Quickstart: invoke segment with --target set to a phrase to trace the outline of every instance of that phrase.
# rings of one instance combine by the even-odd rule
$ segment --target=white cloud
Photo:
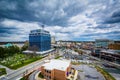
[[[17,28],[19,30],[17,31],[22,30],[23,30],[23,32],[23,34],[25,30],[25,32],[29,32],[31,30],[40,28],[40,27],[37,22],[23,22],[15,20],[13,20],[6,19],[0,23],[5,27],[9,27],[8,28],[12,27],[13,28]]]
[[[1,26],[2,25],[7,28],[14,28],[16,28],[12,30],[10,29],[11,30],[8,29],[8,31],[11,31],[11,34],[5,33],[3,33],[7,35],[5,36],[9,36],[9,40],[8,37],[0,37],[1,40],[8,40],[12,41],[19,40],[17,41],[21,40],[25,40],[21,37],[25,37],[28,38],[28,33],[29,35],[30,30],[37,29],[41,28],[40,27],[37,22],[30,22],[32,23],[28,22],[23,22],[15,20],[13,20],[5,19],[5,20],[1,22]]]
[[[69,40],[73,40],[75,38],[82,38],[81,35],[94,34],[88,37],[93,38],[97,38],[96,34],[100,33],[98,34],[108,33],[116,31],[120,31],[119,26],[120,24],[108,24],[105,26],[112,26],[112,27],[105,29],[97,28],[99,24],[100,25],[105,25],[101,22],[105,22],[104,21],[112,16],[114,12],[118,11],[118,9],[116,9],[120,6],[117,4],[115,6],[115,2],[117,1],[111,0],[98,0],[100,1],[92,0],[93,1],[85,0],[51,0],[34,0],[32,1],[26,1],[23,3],[27,5],[20,5],[25,8],[22,10],[20,6],[18,6],[19,2],[15,1],[18,4],[15,4],[11,3],[11,5],[7,5],[5,8],[1,9],[0,10],[3,11],[1,14],[6,16],[8,16],[4,18],[10,18],[11,16],[11,19],[5,19],[0,21],[3,26],[3,27],[10,28],[17,28],[12,30],[11,29],[7,31],[14,32],[10,34],[6,33],[6,36],[9,36],[9,40],[10,40],[14,39],[12,38],[13,36],[17,37],[13,40],[22,40],[24,36],[25,37],[28,37],[29,31],[32,30],[41,28],[38,22],[45,24],[45,30],[50,31],[51,35],[55,35],[58,41],[59,40],[63,39],[64,41],[65,39]],[[17,11],[24,11],[26,11],[21,14],[17,13]],[[11,12],[10,16],[8,12],[8,14],[3,12],[7,12],[7,11],[11,11]],[[2,37],[2,40],[7,39],[6,37]],[[108,35],[103,35],[103,37],[106,37]],[[17,20],[10,20],[12,19],[19,19]],[[24,22],[25,21],[32,21],[30,22]],[[23,23],[22,21],[18,21],[21,20],[23,20]],[[10,2],[6,2],[7,4]],[[16,11],[12,11],[10,10],[14,10]],[[4,33],[1,34],[5,35]],[[26,15],[27,13],[28,15],[28,16]],[[30,19],[28,18],[29,16],[30,18]],[[32,16],[31,14],[32,12]],[[13,14],[13,18],[12,16]],[[19,16],[20,18],[18,18]],[[20,19],[21,17],[22,19]],[[102,37],[101,35],[100,37]],[[112,10],[114,11],[111,11]],[[24,16],[26,17],[23,17]]]

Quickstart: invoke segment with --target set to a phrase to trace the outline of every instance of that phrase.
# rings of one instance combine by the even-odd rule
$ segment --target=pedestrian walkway
[[[74,79],[72,80],[76,80],[78,75],[78,71],[76,69],[75,72]]]

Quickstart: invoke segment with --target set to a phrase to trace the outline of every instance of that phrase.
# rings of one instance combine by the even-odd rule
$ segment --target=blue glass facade
[[[38,30],[32,30],[29,35],[29,45],[30,47],[34,46],[38,46],[36,47],[40,50],[38,51],[45,51],[51,49],[51,37],[49,32],[41,29],[36,29]]]
[[[110,42],[109,40],[99,39],[98,38],[95,42],[95,46],[97,47],[108,48],[108,46]]]

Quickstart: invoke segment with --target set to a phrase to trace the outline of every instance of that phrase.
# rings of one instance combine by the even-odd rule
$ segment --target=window
[[[46,73],[51,73],[51,71],[49,70],[45,70]]]
[[[51,71],[48,72],[51,73]]]

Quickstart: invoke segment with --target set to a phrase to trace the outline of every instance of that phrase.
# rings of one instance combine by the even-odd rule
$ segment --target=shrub
[[[0,68],[0,76],[6,74],[6,69],[4,68]]]
[[[117,80],[115,78],[102,68],[101,68],[97,66],[95,66],[98,72],[99,71],[102,75],[103,73],[103,77],[104,76],[106,80]]]
[[[45,77],[41,74],[41,71],[38,76],[38,77],[43,78]]]

